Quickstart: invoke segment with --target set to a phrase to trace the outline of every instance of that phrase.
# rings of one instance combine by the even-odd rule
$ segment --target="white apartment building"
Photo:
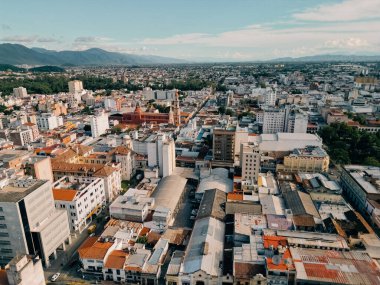
[[[63,125],[63,117],[61,116],[56,116],[51,113],[44,113],[38,116],[37,117],[37,123],[38,129],[43,131],[52,130],[58,127]]]
[[[290,133],[305,133],[307,132],[308,118],[307,114],[305,114],[298,112],[294,112],[288,116],[288,118],[286,121],[286,129],[283,131]]]
[[[99,213],[102,207],[106,203],[106,199],[103,179],[95,177],[84,177],[64,176],[53,184],[53,193],[56,209],[66,209],[68,216],[69,225],[72,232],[76,231],[81,232],[91,223],[93,215]]]
[[[69,93],[82,93],[83,89],[83,85],[82,81],[78,80],[72,80],[74,81],[69,81],[68,83]]]
[[[250,180],[257,181],[260,170],[260,166],[261,154],[259,147],[257,143],[242,143],[241,145],[240,156],[240,166],[242,170],[242,180]]]
[[[17,88],[13,88],[13,95],[17,98],[24,98],[28,96],[27,91],[27,89],[23,87],[19,87]]]
[[[68,219],[66,211],[62,210],[57,210],[54,205],[53,194],[50,181],[44,180],[37,180],[26,177],[16,179],[3,179],[0,184],[0,265],[4,266],[14,257],[18,254],[22,254],[39,255],[46,267],[49,267],[49,259],[52,257],[57,258],[57,248],[65,249],[66,243],[70,241],[70,233]]]
[[[268,89],[265,95],[265,106],[272,106],[272,107],[276,105],[276,102],[277,96],[276,92],[271,89],[269,91]]]
[[[285,111],[286,110],[282,109],[269,108],[264,110],[262,122],[263,122],[263,133],[266,134],[272,134],[282,132],[284,131],[285,115]]]
[[[106,133],[106,131],[110,128],[109,125],[108,115],[104,112],[103,111],[93,116],[90,116],[90,121],[92,137],[95,138],[101,136],[101,135]]]

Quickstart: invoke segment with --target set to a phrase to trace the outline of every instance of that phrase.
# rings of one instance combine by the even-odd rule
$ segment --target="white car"
[[[57,273],[56,273],[51,277],[51,281],[54,282],[59,278],[60,274],[59,272]]]

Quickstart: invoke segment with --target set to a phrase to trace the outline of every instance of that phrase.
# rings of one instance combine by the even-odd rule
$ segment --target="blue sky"
[[[300,56],[331,53],[356,54],[380,54],[380,0],[218,0],[60,0],[1,0],[0,9],[0,42],[18,43],[31,47],[40,47],[59,50],[81,50],[93,47],[97,47],[112,51],[140,54],[150,54],[188,59],[247,60],[258,59],[267,59],[288,56]]]

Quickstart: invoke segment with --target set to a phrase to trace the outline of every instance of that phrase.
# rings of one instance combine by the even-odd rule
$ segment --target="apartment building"
[[[56,116],[51,113],[44,113],[38,116],[37,117],[37,125],[39,130],[45,131],[52,130],[59,127],[63,125],[63,117],[59,116]]]
[[[55,202],[55,207],[58,209],[66,209],[68,216],[69,225],[72,232],[76,231],[81,232],[91,223],[93,215],[98,214],[101,210],[103,205],[105,205],[106,201],[104,185],[104,180],[96,177],[79,177],[67,176],[61,178],[53,184],[53,194]]]
[[[260,172],[261,153],[258,147],[258,143],[242,143],[241,145],[240,158],[240,165],[242,172],[242,180],[252,180],[257,181],[259,172]]]
[[[4,179],[1,181],[0,202],[0,263],[3,267],[14,257],[18,254],[24,254],[39,255],[46,267],[49,267],[49,261],[50,257],[56,257],[58,248],[65,249],[66,242],[70,242],[70,236],[69,225],[66,211],[55,209],[53,195],[50,181],[42,180],[37,180],[25,177],[17,179]]]

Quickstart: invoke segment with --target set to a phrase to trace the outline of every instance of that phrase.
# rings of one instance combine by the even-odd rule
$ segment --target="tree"
[[[219,114],[225,114],[226,113],[226,109],[225,106],[220,106],[218,109]]]
[[[234,115],[234,111],[230,108],[228,108],[225,113],[226,115],[233,116]]]

